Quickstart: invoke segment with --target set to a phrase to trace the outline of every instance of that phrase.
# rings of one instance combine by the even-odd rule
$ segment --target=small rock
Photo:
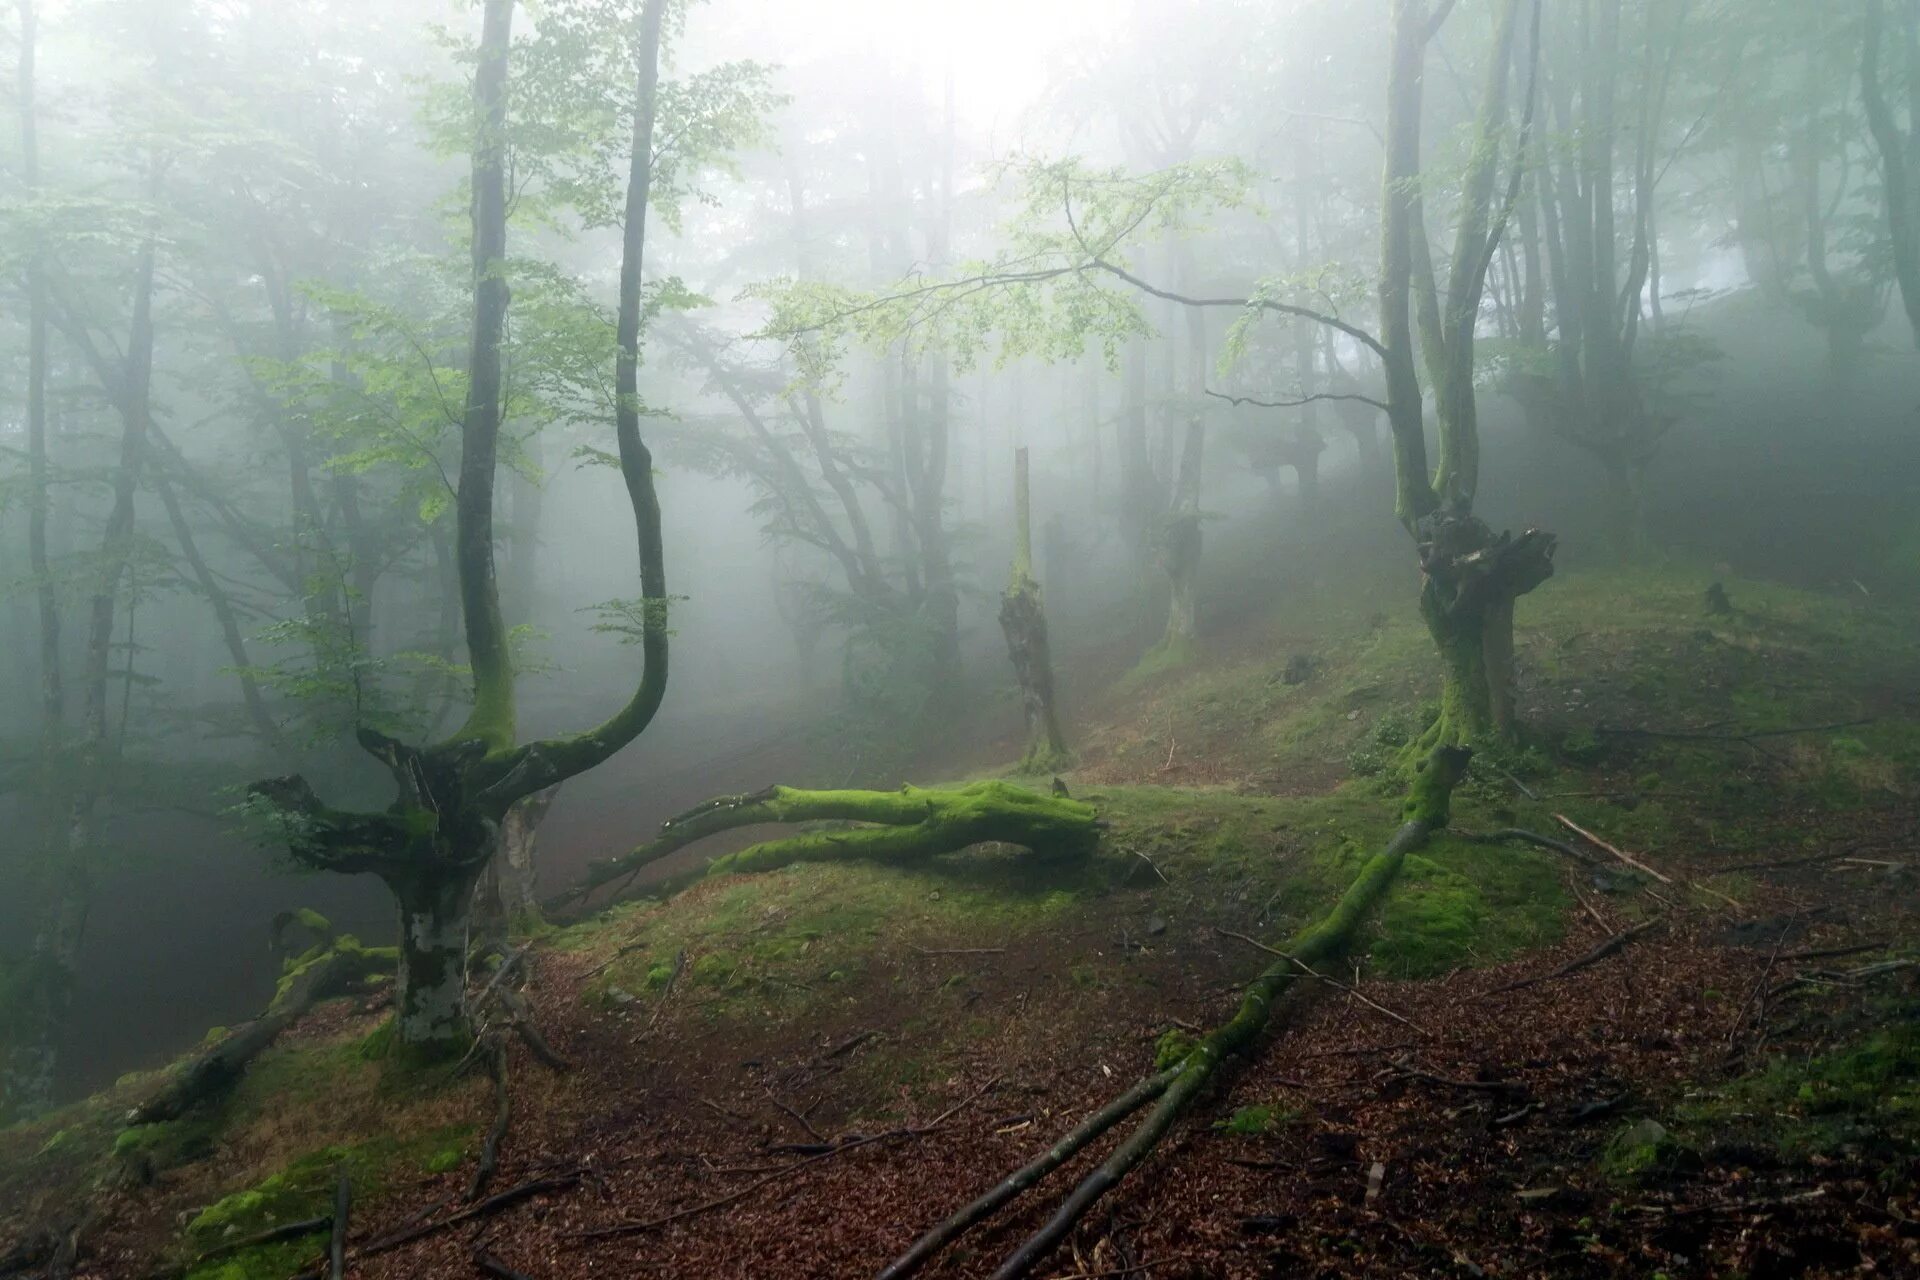
[[[1348,711],[1346,718],[1349,721],[1353,721],[1358,719],[1360,714],[1359,709]]]
[[[1667,1128],[1655,1119],[1646,1118],[1637,1122],[1620,1135],[1619,1141],[1625,1145],[1637,1147],[1659,1147],[1670,1136]]]
[[[934,890],[929,893],[928,897],[930,901],[940,901],[942,897],[941,892],[937,890]]]
[[[1542,1204],[1552,1200],[1560,1194],[1561,1188],[1557,1187],[1547,1187],[1543,1188],[1531,1188],[1519,1190],[1516,1194],[1516,1198],[1524,1204],[1533,1205]]]
[[[1149,935],[1158,936],[1165,933],[1168,927],[1168,922],[1164,917],[1156,915],[1148,918],[1146,922],[1146,928]]]
[[[617,1004],[624,1005],[634,1003],[637,998],[631,993],[620,987],[610,986],[607,990],[607,997]]]

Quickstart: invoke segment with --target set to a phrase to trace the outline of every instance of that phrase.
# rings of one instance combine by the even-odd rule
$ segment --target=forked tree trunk
[[[1423,759],[1435,746],[1478,745],[1510,739],[1515,728],[1513,602],[1551,577],[1554,535],[1531,529],[1516,538],[1508,534],[1494,535],[1485,523],[1469,515],[1438,515],[1422,523],[1420,553],[1424,577],[1420,603],[1423,616],[1443,663],[1441,714],[1409,751],[1409,761]]]

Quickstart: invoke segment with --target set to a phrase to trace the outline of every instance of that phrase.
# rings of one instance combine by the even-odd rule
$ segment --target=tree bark
[[[1882,200],[1891,244],[1895,276],[1916,344],[1920,346],[1920,213],[1916,213],[1916,175],[1911,171],[1910,148],[1920,136],[1920,119],[1911,120],[1905,137],[1893,118],[1881,80],[1880,56],[1885,20],[1883,0],[1866,0],[1862,64],[1863,99],[1869,127],[1883,164]],[[1909,15],[1907,23],[1910,32],[1914,21]]]
[[[1018,767],[1021,773],[1045,773],[1063,767],[1072,758],[1060,728],[1055,704],[1047,622],[1039,583],[1033,578],[1028,450],[1023,447],[1016,451],[1014,504],[1016,527],[1015,553],[1009,586],[1003,595],[999,617],[1017,679],[1027,731],[1027,748]]]

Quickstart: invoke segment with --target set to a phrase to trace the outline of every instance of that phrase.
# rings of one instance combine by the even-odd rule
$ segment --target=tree
[[[1072,759],[1060,727],[1054,696],[1054,681],[1045,613],[1039,584],[1033,576],[1033,566],[1028,451],[1024,447],[1017,450],[1015,468],[1015,553],[1008,587],[1002,595],[1000,621],[1020,691],[1028,742],[1019,767],[1023,773],[1045,773],[1062,767]]]
[[[618,625],[637,635],[642,657],[636,687],[626,703],[599,726],[574,736],[519,743],[516,736],[515,685],[494,562],[494,498],[501,429],[503,339],[510,300],[507,279],[509,78],[514,0],[487,0],[473,83],[472,184],[472,342],[455,513],[457,585],[475,696],[467,721],[447,739],[418,747],[365,728],[358,739],[392,774],[398,795],[384,813],[358,813],[331,808],[297,775],[257,783],[253,789],[276,819],[295,859],[324,870],[379,874],[394,895],[401,915],[396,1021],[399,1042],[423,1051],[441,1051],[464,1040],[467,945],[474,886],[498,848],[505,816],[516,802],[599,765],[645,730],[658,709],[666,688],[669,639],[664,559],[651,456],[639,432],[638,370],[643,319],[642,274],[659,93],[659,61],[665,0],[644,0],[631,46],[633,79],[616,337],[614,414],[619,466],[635,520],[642,596],[619,611]]]
[[[1862,91],[1868,123],[1881,160],[1883,205],[1895,276],[1916,342],[1920,344],[1920,7],[1911,0],[1895,0],[1904,53],[1904,73],[1909,99],[1909,125],[1903,130],[1896,121],[1884,88],[1881,55],[1885,24],[1884,0],[1866,0],[1862,60]]]

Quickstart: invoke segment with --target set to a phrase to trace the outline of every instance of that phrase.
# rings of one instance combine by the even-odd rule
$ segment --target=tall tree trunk
[[[1118,419],[1120,456],[1122,473],[1119,500],[1119,525],[1121,538],[1137,571],[1144,571],[1151,561],[1154,529],[1157,522],[1157,486],[1153,474],[1149,444],[1148,415],[1148,360],[1146,339],[1136,336],[1129,340],[1124,355],[1125,405]]]
[[[400,946],[395,993],[395,1024],[399,1042],[411,1048],[433,1050],[463,1041],[468,1033],[465,1000],[468,956],[475,885],[497,852],[492,848],[458,850],[454,858],[413,875],[396,875],[387,879],[398,906]]]
[[[1040,586],[1033,576],[1028,450],[1024,446],[1016,450],[1014,497],[1015,549],[1009,585],[1001,600],[1000,620],[1021,695],[1028,740],[1019,768],[1024,773],[1046,773],[1062,767],[1071,759],[1057,717],[1047,623]]]
[[[481,740],[492,751],[511,746],[516,732],[511,662],[495,567],[494,501],[499,433],[503,410],[503,345],[511,294],[506,276],[507,186],[505,139],[513,0],[487,0],[474,91],[479,133],[472,157],[472,259],[474,310],[456,511],[456,547],[463,621],[473,679],[473,707],[456,738]]]
[[[1920,175],[1913,172],[1912,151],[1920,141],[1920,118],[1910,119],[1905,137],[1893,118],[1881,80],[1880,57],[1885,21],[1882,0],[1867,0],[1862,72],[1863,98],[1870,130],[1881,156],[1883,172],[1882,199],[1891,244],[1894,272],[1916,344],[1920,346],[1920,211],[1916,211],[1916,188]],[[1904,26],[1911,44],[1916,23],[1911,12],[1911,0],[1901,0],[1907,7]]]
[[[1161,555],[1170,586],[1167,628],[1158,649],[1166,655],[1177,657],[1192,647],[1200,632],[1198,592],[1203,545],[1201,497],[1206,428],[1205,411],[1205,373],[1209,347],[1204,309],[1185,308],[1187,351],[1184,363],[1186,419],[1172,497],[1162,536]],[[1191,256],[1183,252],[1176,255],[1183,285],[1193,276]]]

